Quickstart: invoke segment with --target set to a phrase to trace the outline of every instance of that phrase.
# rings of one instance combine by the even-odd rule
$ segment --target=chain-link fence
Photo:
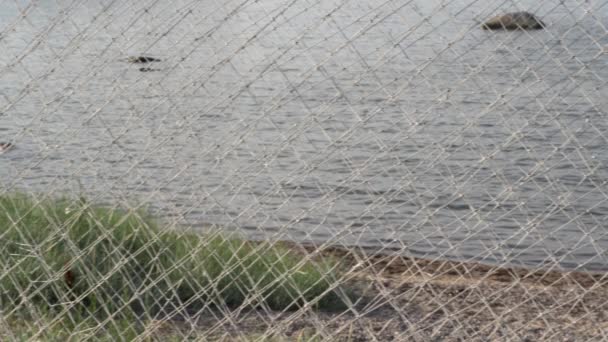
[[[1,0],[0,9],[0,341],[108,340],[211,341],[608,341],[608,152],[608,1],[348,0],[144,0]],[[523,11],[534,15],[517,14],[487,22],[493,16]]]

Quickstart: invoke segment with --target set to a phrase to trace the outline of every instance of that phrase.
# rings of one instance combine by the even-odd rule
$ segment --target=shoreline
[[[304,244],[288,241],[280,241],[276,243],[297,252],[313,255],[313,258],[334,257],[347,266],[359,264],[358,269],[372,271],[376,274],[391,276],[399,275],[404,276],[428,278],[433,281],[457,280],[457,278],[468,283],[475,280],[501,283],[522,282],[532,286],[569,286],[575,284],[582,287],[601,286],[608,285],[608,272],[578,271],[559,269],[551,267],[538,269],[505,265],[496,265],[478,262],[423,258],[394,253],[379,253],[365,248],[336,246],[318,247],[313,244]]]
[[[331,311],[302,307],[293,311],[264,308],[207,308],[197,311],[166,312],[142,322],[140,338],[175,341],[190,338],[212,341],[342,341],[346,342],[365,341],[479,341],[565,341],[600,340],[608,337],[608,274],[574,271],[540,270],[444,260],[435,260],[369,252],[361,248],[333,246],[319,247],[286,241],[276,243],[249,241],[254,245],[268,244],[283,247],[313,261],[332,259],[339,261],[341,276],[334,289],[343,288],[354,291],[353,303],[345,310]]]
[[[291,312],[260,310],[235,310],[213,318],[212,311],[157,321],[165,332],[197,331],[197,337],[213,341],[386,341],[479,341],[576,341],[605,339],[608,333],[608,274],[592,274],[587,272],[547,270],[533,270],[511,267],[502,267],[473,263],[429,260],[391,255],[371,255],[361,250],[338,247],[317,248],[283,240],[277,243],[313,260],[338,259],[345,272],[340,285],[355,291],[357,299],[347,311],[333,312],[304,309]],[[151,336],[159,336],[151,330]]]

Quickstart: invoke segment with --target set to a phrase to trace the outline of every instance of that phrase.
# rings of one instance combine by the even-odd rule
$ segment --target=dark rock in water
[[[140,72],[147,72],[158,71],[161,69],[157,69],[144,67],[139,69]]]
[[[512,30],[521,29],[525,30],[536,29],[541,29],[545,27],[545,24],[538,18],[534,15],[530,13],[526,12],[515,12],[502,15],[494,17],[482,24],[482,29],[488,29],[492,30],[501,29]]]
[[[143,56],[131,56],[127,58],[127,61],[131,63],[144,63],[155,62],[159,62],[162,60],[153,57]]]
[[[12,148],[13,148],[14,145],[12,143],[8,142],[0,142],[0,153],[2,153]]]

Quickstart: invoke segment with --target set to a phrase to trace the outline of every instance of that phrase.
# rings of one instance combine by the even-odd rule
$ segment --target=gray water
[[[39,1],[29,8],[26,1],[4,2],[0,8],[0,140],[13,142],[17,148],[0,155],[0,188],[2,192],[20,191],[57,196],[84,193],[95,201],[126,206],[145,205],[168,222],[204,230],[211,225],[241,232],[254,239],[271,238],[360,246],[418,256],[470,260],[537,267],[552,266],[607,271],[608,165],[607,141],[608,1],[521,1],[509,3],[486,1],[250,1],[91,1]],[[477,24],[493,14],[518,9],[534,10],[548,24],[547,30],[530,32],[486,32]],[[140,66],[124,62],[125,56],[142,54],[163,59],[149,66],[159,71],[139,72]]]

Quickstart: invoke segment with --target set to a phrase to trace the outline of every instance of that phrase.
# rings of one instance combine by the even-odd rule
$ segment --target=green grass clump
[[[14,313],[21,309],[62,315],[75,310],[86,317],[96,317],[96,321],[103,322],[104,316],[113,319],[131,314],[151,318],[154,313],[206,307],[265,306],[275,309],[293,309],[305,303],[311,303],[319,309],[335,309],[344,305],[331,286],[336,280],[333,270],[336,264],[328,262],[322,263],[306,260],[291,250],[273,245],[225,238],[220,235],[201,235],[160,228],[157,222],[141,211],[132,211],[93,206],[84,200],[47,200],[39,201],[24,195],[0,195],[0,314]]]

